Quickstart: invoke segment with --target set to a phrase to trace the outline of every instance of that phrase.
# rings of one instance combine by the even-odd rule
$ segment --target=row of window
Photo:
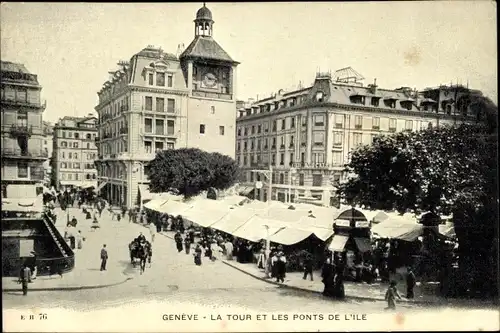
[[[273,173],[271,178],[272,184],[282,184],[304,186],[305,184],[305,177],[304,173],[298,173],[297,177],[293,177],[290,179],[287,172],[281,172],[277,173]],[[319,187],[323,186],[323,174],[312,174],[312,187]],[[250,182],[259,181],[260,179],[259,174],[255,175],[251,171],[248,178]],[[333,177],[333,182],[337,184],[340,180],[340,175],[336,173]]]
[[[109,123],[102,128],[102,138],[105,139],[109,138],[116,137],[121,134],[125,134],[128,133],[128,124],[126,121],[122,120],[117,122],[116,122],[109,124]]]
[[[79,158],[78,153],[74,152],[69,152],[61,151],[61,158],[64,159],[68,156],[68,159],[77,159]],[[87,153],[86,155],[82,154],[82,156],[86,156],[87,158],[87,160],[95,160],[96,158],[96,153]]]
[[[175,121],[173,120],[167,120],[167,123],[166,121],[167,127],[165,132],[165,120],[163,119],[155,119],[154,124],[154,129],[153,126],[153,119],[151,118],[145,118],[144,125],[145,134],[146,133],[153,133],[156,135],[174,135],[175,131]]]
[[[254,139],[249,139],[250,145],[250,150],[257,149],[257,150],[264,149],[269,149],[269,139],[271,139],[271,149],[277,149],[277,137],[272,138]],[[280,136],[280,148],[286,148],[286,136]],[[289,148],[293,148],[295,145],[294,135],[290,135],[289,140]],[[243,141],[243,149],[244,151],[248,150],[248,141]],[[237,151],[241,151],[241,141],[237,140]],[[302,133],[302,142],[305,142],[306,138],[306,133]]]
[[[148,76],[148,83],[150,86],[157,85],[155,86],[165,87],[165,85],[168,87],[173,87],[173,74],[170,74],[166,75],[166,73],[162,72],[157,72],[153,73],[149,73]],[[156,79],[155,81],[155,77],[156,75]]]
[[[237,131],[237,135],[241,136],[243,131],[244,136],[251,134],[260,134],[264,127],[264,132],[268,132],[268,123],[266,122],[262,125],[254,125],[242,128],[240,126]],[[325,120],[324,115],[314,115],[314,127],[323,127],[325,124]],[[335,123],[334,128],[344,128],[344,115],[335,115]],[[281,120],[281,130],[296,128],[294,118],[290,118],[290,127],[286,127],[287,118]],[[363,129],[363,117],[358,115],[354,117],[354,129]],[[380,117],[371,117],[372,123],[371,129],[380,130]],[[389,118],[389,131],[397,131],[397,118]],[[413,130],[413,120],[405,120],[405,130]],[[277,132],[277,120],[273,120],[272,132]],[[421,122],[421,129],[428,127],[432,127],[432,123],[430,121],[427,125],[423,122]],[[307,124],[305,116],[302,122],[303,127]]]
[[[128,149],[127,145],[128,145],[127,141],[118,140],[114,140],[116,141],[106,143],[101,145],[101,150],[103,154],[110,154],[126,152],[128,151]]]
[[[269,122],[265,122],[262,124],[249,126],[247,127],[238,127],[237,132],[237,136],[247,135],[252,134],[250,135],[257,134],[261,134],[262,132],[266,133],[269,132]],[[291,129],[295,129],[295,117],[289,117],[281,120],[280,121],[281,126],[280,127],[281,130]],[[272,120],[272,132],[276,132],[278,127],[278,120]],[[303,126],[307,125],[306,124],[307,118],[303,117]],[[288,123],[288,128],[287,126]]]
[[[80,148],[79,143],[80,142],[71,142],[68,144],[69,143],[65,141],[61,141],[60,143],[60,147],[63,148]],[[88,142],[83,145],[82,144],[82,149],[84,145],[86,148],[87,149],[96,149],[95,144],[93,143]]]
[[[1,98],[2,100],[6,100],[22,102],[27,102],[28,100],[28,90],[26,87],[16,86],[1,86],[0,89]]]
[[[258,114],[272,111],[280,109],[286,107],[292,107],[300,104],[304,102],[307,96],[306,95],[299,96],[293,97],[279,101],[266,103],[262,105],[258,106],[253,106],[248,110],[244,112],[240,112],[240,117],[244,115],[248,116],[252,114]]]
[[[279,166],[301,164],[305,164],[305,153],[301,153],[300,160],[295,159],[295,153],[281,153],[278,155],[276,154],[271,154],[271,165]],[[243,161],[239,155],[235,158],[240,165],[242,160],[243,162],[242,166],[252,166],[250,164],[269,163],[269,154],[260,155],[256,155],[249,155],[251,156],[243,155]],[[331,164],[339,166],[343,164],[343,160],[344,160],[342,151],[332,151],[332,162]],[[312,153],[311,158],[311,164],[322,164],[326,163],[325,157],[325,153]],[[279,156],[279,161],[277,158]]]
[[[154,141],[156,142],[148,141],[144,141],[144,149],[146,153],[151,153],[163,150],[165,149],[165,143],[160,141]],[[167,142],[166,145],[167,150],[173,150],[175,146],[173,142]]]
[[[129,109],[130,102],[131,100],[130,96],[124,96],[124,97],[110,105],[106,106],[99,114],[100,123],[101,123],[108,119],[116,117],[117,115],[126,111]]]
[[[84,169],[95,169],[95,167],[93,163],[83,163],[73,162],[75,163],[69,162],[61,162],[60,164],[60,168],[63,169],[80,169],[82,164],[83,165],[84,165]]]
[[[78,173],[68,173],[62,172],[61,175],[61,180],[96,180],[97,178],[96,174],[85,174],[85,176],[80,177],[80,174]]]
[[[175,113],[175,99],[172,99],[168,98],[167,101],[166,110],[165,107],[165,98],[157,97],[154,99],[155,103],[153,106],[153,97],[149,96],[145,96],[145,99],[144,110],[151,111],[155,110],[156,112],[160,112]]]
[[[62,138],[69,138],[80,139],[80,134],[79,132],[67,131],[62,131]],[[96,137],[96,133],[82,133],[81,138],[83,140],[94,140]]]

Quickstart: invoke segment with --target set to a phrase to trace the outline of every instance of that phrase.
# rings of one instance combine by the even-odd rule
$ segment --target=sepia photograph
[[[0,3],[2,304],[3,332],[165,332],[496,331],[500,329],[499,296],[500,283],[499,260],[497,2],[482,1],[249,2],[129,2],[125,3],[7,2]]]

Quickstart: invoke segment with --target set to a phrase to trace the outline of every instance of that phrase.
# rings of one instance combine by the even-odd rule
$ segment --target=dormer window
[[[401,107],[408,110],[412,110],[413,105],[413,101],[411,100],[407,100],[405,101],[401,101],[400,103]]]
[[[380,97],[376,97],[374,96],[372,97],[371,98],[371,106],[378,107],[379,105]]]
[[[385,99],[384,98],[384,103],[386,107],[395,108],[396,108],[396,101],[397,99],[390,97]]]
[[[320,91],[319,90],[316,94],[315,98],[317,102],[323,102],[324,100],[324,93]]]
[[[350,97],[351,102],[355,104],[358,104],[365,105],[365,96],[360,95],[356,94]]]

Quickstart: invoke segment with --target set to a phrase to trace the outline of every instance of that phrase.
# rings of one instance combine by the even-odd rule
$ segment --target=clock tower
[[[198,10],[194,22],[194,39],[180,56],[181,65],[189,93],[188,106],[188,145],[213,152],[219,152],[234,157],[235,151],[236,94],[236,68],[239,63],[233,60],[223,48],[213,39],[214,28],[214,22],[211,11],[203,3],[203,7]]]

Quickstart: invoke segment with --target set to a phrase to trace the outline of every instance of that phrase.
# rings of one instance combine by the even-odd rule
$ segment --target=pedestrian
[[[323,295],[328,297],[332,297],[333,295],[333,277],[334,271],[333,266],[331,262],[331,258],[327,258],[322,268],[322,281],[324,285]]]
[[[28,265],[24,264],[22,269],[20,273],[20,281],[22,285],[22,287],[23,295],[26,296],[28,292],[28,283],[32,282],[31,281],[31,271]]]
[[[176,248],[177,246],[178,253],[182,252],[183,248],[182,242],[183,243],[182,237],[180,233],[180,232],[177,231],[175,235],[174,234],[174,239],[176,243]]]
[[[77,237],[76,235],[77,247],[78,249],[82,249],[83,245],[83,242],[85,239],[82,234],[81,231],[82,230],[78,230]]]
[[[406,277],[406,285],[407,291],[406,298],[409,299],[413,299],[414,297],[414,288],[416,284],[416,278],[412,268],[410,266]]]
[[[37,255],[35,251],[31,251],[32,258],[31,256],[30,261],[30,265],[27,266],[31,269],[32,274],[30,279],[35,280],[37,276]]]
[[[277,260],[275,264],[276,268],[276,282],[282,282],[283,284],[286,274],[286,257],[285,257],[283,252],[279,252],[277,256]]]
[[[189,237],[185,237],[184,242],[185,249],[185,253],[188,254],[190,253],[190,243],[191,245]]]
[[[226,256],[228,261],[233,260],[233,248],[234,250],[233,244],[229,241],[231,240],[227,239],[224,245],[226,252]]]
[[[156,227],[154,223],[152,221],[149,225],[149,229],[151,237],[151,242],[154,242],[154,240],[156,232]]]
[[[303,279],[306,280],[308,275],[310,275],[310,280],[313,281],[313,259],[311,255],[309,254],[307,254],[304,263],[304,272]]]
[[[396,297],[400,299],[401,299],[396,287],[397,284],[396,281],[391,281],[385,295],[385,299],[388,303],[388,306],[384,309],[388,310],[389,309],[395,310],[396,308]]]
[[[257,264],[257,267],[260,269],[264,269],[265,261],[265,253],[264,249],[261,249],[259,253]]]
[[[100,255],[101,259],[101,265],[100,269],[101,271],[106,270],[106,265],[108,258],[108,254],[106,248],[106,244],[103,244],[103,249],[102,247]]]
[[[271,254],[271,278],[277,278],[277,268],[276,264],[278,259],[278,253],[277,251],[273,251]]]
[[[194,263],[198,266],[202,265],[202,258],[201,260],[202,254],[202,250],[199,244],[198,243],[195,249],[194,258]]]

